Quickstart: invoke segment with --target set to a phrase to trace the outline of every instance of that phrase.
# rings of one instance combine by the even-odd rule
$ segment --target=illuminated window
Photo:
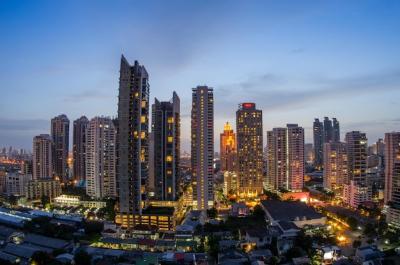
[[[172,117],[168,117],[168,123],[173,123],[174,122],[174,118]]]
[[[142,102],[141,100],[141,107],[144,108],[146,107],[147,103],[144,99]]]
[[[167,155],[169,156],[166,156],[166,161],[168,162],[172,162],[173,159],[171,155]]]
[[[142,115],[141,118],[141,123],[145,123],[146,121],[146,116]]]
[[[172,192],[172,188],[170,187],[168,187],[168,193],[171,193]]]
[[[172,136],[168,136],[167,141],[169,142],[167,143],[172,143],[173,141],[173,137]]]

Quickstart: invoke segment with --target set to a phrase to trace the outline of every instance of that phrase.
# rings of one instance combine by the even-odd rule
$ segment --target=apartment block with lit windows
[[[255,103],[241,103],[236,113],[237,141],[238,171],[238,179],[239,193],[245,196],[255,196],[258,194],[262,193],[264,181],[263,176],[263,158],[262,115],[262,111],[257,109]]]
[[[385,200],[385,204],[388,207],[386,216],[386,220],[389,225],[390,229],[400,230],[400,132],[385,133]]]
[[[154,196],[156,200],[169,201],[177,201],[179,189],[178,184],[180,173],[179,160],[180,162],[180,100],[177,94],[174,91],[172,100],[167,102],[161,102],[156,99],[154,104],[152,106],[152,122],[153,150],[153,159],[152,159],[154,174]]]
[[[236,193],[238,189],[237,174],[237,160],[236,139],[236,135],[233,130],[230,124],[227,122],[224,126],[223,133],[220,134],[220,156],[221,170],[224,176],[224,194],[232,193]]]
[[[199,86],[192,89],[192,100],[191,123],[191,161],[192,175],[193,197],[193,208],[199,210],[203,210],[213,206],[214,195],[213,192],[213,169],[214,147],[214,107],[213,88],[205,86]]]
[[[116,132],[112,119],[105,117],[96,117],[91,119],[87,127],[86,134],[86,180],[86,194],[92,197],[100,199],[110,197],[114,198],[116,195],[116,145],[115,147],[116,139]]]
[[[348,173],[348,169],[347,153],[346,144],[339,142],[324,143],[324,171],[323,180],[324,188],[328,189],[332,191],[337,195],[341,196],[343,191],[343,185],[347,183]]]
[[[304,135],[304,129],[296,124],[288,124],[286,128],[275,128],[271,131],[267,131],[267,152],[268,174],[267,180],[269,188],[276,190],[283,189],[293,191],[300,191],[303,189],[304,181]]]
[[[148,171],[149,167],[148,158],[149,105],[149,76],[144,66],[140,65],[136,60],[132,66],[122,55],[120,67],[119,92],[118,105],[117,134],[117,191],[119,199],[118,204],[118,213],[116,217],[116,222],[129,229],[133,229],[135,222],[134,215],[141,215],[147,199],[147,189]]]

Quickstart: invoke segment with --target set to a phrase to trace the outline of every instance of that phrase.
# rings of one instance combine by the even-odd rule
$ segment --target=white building
[[[191,159],[193,182],[193,205],[194,209],[203,210],[212,207],[214,198],[213,191],[213,171],[214,143],[214,114],[213,89],[206,86],[200,86],[192,89],[192,100],[191,123]]]
[[[37,179],[46,178],[52,177],[53,173],[53,164],[52,158],[53,160],[52,149],[52,141],[50,135],[46,134],[41,134],[33,138],[33,179]]]
[[[25,188],[30,180],[32,180],[32,175],[25,175],[15,172],[11,173],[7,173],[6,178],[6,194],[9,196],[13,195],[14,196],[24,196],[25,194]]]
[[[116,136],[116,131],[113,123],[110,118],[102,117],[94,117],[89,123],[86,134],[86,193],[90,196],[95,198],[114,197],[116,196],[116,148],[115,144]]]
[[[357,208],[360,204],[364,202],[371,201],[372,197],[372,192],[370,187],[360,184],[354,181],[350,181],[350,184],[345,184],[343,188],[343,201],[352,207]]]

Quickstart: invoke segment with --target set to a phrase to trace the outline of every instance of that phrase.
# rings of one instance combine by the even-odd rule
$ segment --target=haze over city
[[[215,146],[218,151],[219,135],[226,120],[235,125],[235,112],[240,102],[255,102],[263,112],[263,135],[273,127],[283,127],[288,123],[297,123],[305,128],[306,142],[312,142],[312,123],[315,117],[336,117],[340,120],[342,137],[346,131],[359,130],[366,132],[370,143],[400,126],[399,108],[397,100],[400,96],[400,34],[393,34],[399,30],[400,2],[387,0],[383,6],[380,1],[254,1],[250,3],[242,1],[142,1],[138,2],[124,1],[40,1],[40,5],[33,1],[1,1],[0,6],[0,91],[1,95],[0,114],[0,146],[11,146],[32,149],[32,136],[49,131],[51,118],[63,112],[72,120],[84,115],[91,117],[100,115],[117,116],[119,62],[122,53],[131,61],[139,60],[149,72],[151,104],[156,96],[160,100],[168,100],[174,89],[181,99],[182,133],[182,150],[190,151],[190,126],[191,88],[204,84],[214,88],[215,108]]]

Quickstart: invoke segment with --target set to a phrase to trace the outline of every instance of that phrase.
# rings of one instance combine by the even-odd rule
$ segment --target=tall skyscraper
[[[286,128],[275,128],[271,131],[267,131],[267,144],[268,184],[269,187],[275,190],[282,189],[294,191],[301,191],[304,184],[305,161],[304,160],[304,129],[296,124],[288,124]]]
[[[316,168],[322,168],[323,164],[323,152],[324,134],[323,123],[319,121],[318,117],[314,121],[313,126],[313,130],[314,150],[314,164]]]
[[[70,122],[66,115],[62,114],[53,118],[51,121],[51,134],[53,142],[53,159],[54,175],[59,178],[63,181],[67,181],[68,177],[68,166],[67,159],[68,161],[69,143],[69,124]]]
[[[83,116],[73,122],[73,179],[79,182],[85,180],[86,172],[86,131],[89,121],[85,116]]]
[[[386,133],[385,136],[385,198],[385,203],[388,207],[386,218],[386,222],[388,223],[391,230],[400,230],[400,132],[394,132],[390,133]]]
[[[323,182],[325,188],[331,190],[337,194],[341,195],[343,191],[343,185],[347,183],[348,174],[347,165],[348,167],[346,143],[337,142],[324,143],[324,171]]]
[[[398,157],[400,150],[400,132],[392,132],[390,133],[385,133],[385,188],[385,192],[384,201],[386,205],[391,201],[393,201],[393,195],[399,192],[397,195],[399,199],[400,198],[400,188],[398,191],[392,189],[395,185],[394,181],[400,181],[396,179],[397,176],[395,170],[395,162],[399,159]],[[400,203],[400,199],[399,200],[398,203]]]
[[[102,117],[95,117],[88,123],[86,134],[86,194],[95,198],[116,197],[116,148],[115,144],[116,140],[116,131],[113,122],[110,118]]]
[[[120,72],[119,89],[117,139],[117,154],[118,158],[117,167],[117,172],[119,203],[119,215],[117,215],[117,222],[130,229],[135,225],[135,219],[133,215],[140,215],[147,199],[146,193],[146,189],[148,174],[148,143],[149,93],[149,76],[144,66],[135,61],[134,65],[130,65],[123,55],[121,59]]]
[[[221,171],[228,171],[233,172],[237,170],[236,165],[237,167],[237,162],[236,139],[236,135],[233,130],[230,124],[227,122],[224,126],[224,131],[220,135],[220,153]]]
[[[340,127],[339,122],[336,118],[332,118],[333,130],[332,137],[332,141],[335,142],[340,142]]]
[[[52,154],[52,141],[50,135],[46,134],[42,134],[33,138],[33,179],[51,178],[53,174],[53,170],[52,161],[53,163]]]
[[[213,168],[214,146],[214,108],[213,89],[206,86],[200,86],[192,89],[192,100],[191,123],[191,162],[192,174],[193,196],[193,205],[195,209],[204,210],[213,205],[214,196],[213,195]]]
[[[174,201],[178,199],[178,193],[179,189],[178,185],[178,181],[180,174],[180,169],[179,165],[180,161],[180,100],[177,94],[174,91],[172,100],[168,102],[159,102],[156,98],[154,103],[152,106],[152,135],[154,138],[154,159],[152,159],[154,168],[154,194],[156,199],[159,200]]]
[[[333,127],[332,122],[328,117],[324,117],[323,125],[324,131],[324,143],[328,143],[333,140]]]
[[[345,138],[347,151],[348,167],[348,175],[347,182],[344,186],[344,190],[343,195],[345,201],[351,206],[356,208],[363,202],[371,200],[372,192],[371,187],[367,186],[367,158],[368,152],[367,139],[366,134],[358,131],[347,132]]]
[[[257,109],[255,103],[241,103],[236,113],[237,140],[238,166],[238,176],[239,192],[247,195],[245,196],[253,196],[262,193],[264,181],[263,176],[263,139],[262,134],[263,130],[262,119],[262,111]]]
[[[354,131],[346,133],[346,139],[348,162],[348,179],[349,181],[353,180],[355,183],[365,185],[366,183],[366,174],[367,164],[366,166],[367,158],[367,150],[368,148],[367,143],[367,139],[366,134],[358,131]]]

